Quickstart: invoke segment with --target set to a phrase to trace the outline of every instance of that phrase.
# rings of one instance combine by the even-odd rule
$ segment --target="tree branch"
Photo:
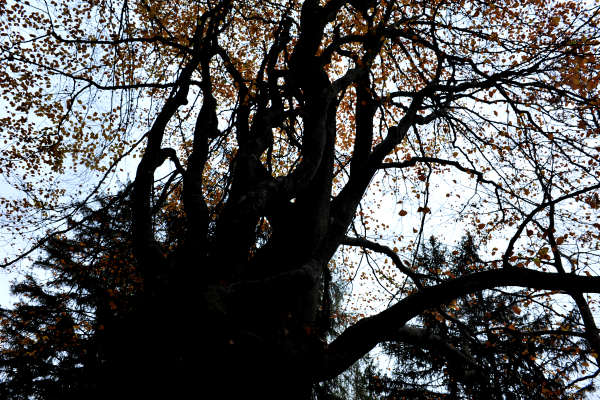
[[[420,277],[404,265],[397,254],[389,247],[369,240],[365,238],[349,237],[345,237],[340,244],[345,245],[362,247],[386,255],[391,258],[395,265],[401,272],[410,277],[419,288],[423,288],[420,282]]]
[[[479,272],[471,274],[430,287],[425,288],[418,292],[408,296],[391,307],[373,316],[362,319],[347,329],[327,347],[324,353],[320,370],[316,373],[319,380],[329,379],[338,375],[349,367],[379,343],[388,340],[399,329],[410,320],[419,315],[424,311],[442,304],[446,304],[457,297],[483,290],[506,286],[517,286],[547,290],[558,290],[566,292],[577,292],[600,293],[600,277],[587,277],[540,272],[527,269],[520,269],[512,268]]]
[[[499,185],[495,182],[484,178],[484,174],[480,171],[462,166],[459,162],[450,160],[443,159],[435,157],[430,157],[424,156],[422,157],[413,157],[407,161],[399,162],[394,162],[384,163],[379,166],[378,169],[395,168],[401,169],[410,167],[415,165],[420,162],[427,163],[434,163],[442,165],[452,166],[461,171],[467,173],[477,176],[477,182],[487,183],[495,186]]]

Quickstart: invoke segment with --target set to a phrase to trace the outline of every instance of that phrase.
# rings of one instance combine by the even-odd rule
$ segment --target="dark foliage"
[[[45,255],[35,263],[34,272],[12,286],[12,293],[20,299],[14,308],[2,309],[0,368],[3,378],[0,384],[0,398],[16,399],[88,398],[95,395],[105,382],[114,378],[123,368],[119,366],[123,356],[134,349],[128,339],[128,330],[123,328],[133,316],[143,297],[143,285],[132,254],[128,210],[121,196],[99,200],[98,209],[82,208],[81,222],[71,230],[69,236],[58,235],[47,241],[43,249]]]

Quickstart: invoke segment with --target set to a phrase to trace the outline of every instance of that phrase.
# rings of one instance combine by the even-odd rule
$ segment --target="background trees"
[[[119,197],[99,200],[101,206],[96,212],[84,206],[82,213],[86,221],[73,228],[70,236],[56,235],[48,239],[43,248],[46,255],[36,262],[37,276],[27,275],[25,279],[13,285],[13,293],[22,299],[12,308],[2,310],[2,333],[4,348],[0,362],[4,376],[0,391],[5,398],[80,398],[98,393],[104,384],[119,384],[114,378],[123,372],[122,355],[128,353],[128,337],[123,327],[135,312],[142,288],[132,252],[127,216],[128,212],[122,201],[114,205]]]
[[[40,1],[3,3],[0,82],[7,109],[0,117],[4,140],[0,169],[15,190],[1,200],[6,233],[38,241],[4,262],[8,267],[45,248],[52,271],[66,271],[53,293],[31,281],[18,289],[37,301],[38,311],[80,306],[90,314],[91,331],[82,330],[78,319],[62,320],[66,336],[106,343],[95,359],[99,390],[112,391],[107,382],[120,379],[132,393],[161,397],[213,385],[226,397],[241,389],[247,396],[307,398],[314,383],[337,376],[377,345],[404,334],[404,343],[414,339],[406,324],[414,318],[448,320],[439,310],[469,301],[492,313],[497,309],[476,295],[489,289],[511,287],[495,298],[512,305],[500,312],[505,331],[489,344],[500,346],[514,329],[523,337],[536,336],[534,320],[521,320],[517,310],[529,309],[558,339],[543,339],[558,348],[571,339],[573,356],[567,364],[550,363],[556,388],[564,388],[600,355],[600,340],[589,293],[600,291],[596,274],[598,227],[598,6],[592,2],[371,1],[205,1],[133,2],[83,1],[78,2]],[[452,270],[431,264],[424,272],[416,255],[425,235],[445,225],[456,232],[456,223],[468,227],[480,244],[480,262]],[[332,313],[329,288],[355,276],[378,282],[355,304],[364,310],[348,313],[348,328],[334,338],[328,335]],[[52,324],[39,318],[31,327],[23,327],[25,305],[5,314],[5,325],[28,340],[11,342],[4,350],[27,352],[29,340]],[[117,234],[114,246],[86,239],[103,214]],[[126,202],[93,200],[116,194],[115,178],[136,165]],[[369,272],[357,271],[347,247],[367,252]],[[53,353],[38,374],[43,381],[62,360]],[[105,285],[89,271],[117,269]],[[76,299],[56,295],[69,285],[79,288]],[[565,313],[556,307],[558,293],[574,307]],[[6,379],[19,379],[26,372],[13,365]],[[78,366],[84,346],[64,360]],[[443,341],[462,346],[449,330]],[[44,335],[58,343],[67,343],[63,336]],[[373,252],[388,257],[377,264]],[[513,362],[532,363],[519,356]]]

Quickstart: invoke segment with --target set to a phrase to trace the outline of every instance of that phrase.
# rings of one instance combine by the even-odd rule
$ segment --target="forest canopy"
[[[597,1],[479,0],[301,0],[287,1],[242,0],[26,0],[0,3],[0,172],[5,182],[0,200],[5,269],[35,271],[13,287],[21,302],[1,312],[0,388],[8,398],[144,394],[149,398],[167,398],[212,387],[228,399],[242,393],[248,397],[310,398],[381,343],[401,361],[391,374],[376,381],[411,398],[465,395],[490,390],[455,372],[475,369],[488,380],[506,366],[504,356],[539,385],[529,392],[541,398],[582,398],[599,372],[600,344],[597,315],[599,278],[600,142],[600,5]],[[417,360],[445,383],[436,387],[414,379],[407,360]],[[527,387],[508,376],[502,389],[506,398],[526,396]],[[470,247],[471,261],[459,258]],[[471,245],[458,242],[465,233]],[[434,353],[434,347],[455,351]]]

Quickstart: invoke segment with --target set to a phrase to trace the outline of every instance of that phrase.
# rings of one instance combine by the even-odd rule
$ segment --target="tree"
[[[121,355],[129,353],[125,326],[135,314],[135,310],[141,299],[142,285],[131,249],[131,235],[128,228],[128,208],[123,206],[122,195],[108,199],[98,199],[101,206],[97,211],[82,205],[81,213],[86,216],[84,222],[73,229],[71,239],[62,234],[51,237],[44,244],[45,257],[36,262],[36,270],[46,272],[40,276],[27,275],[25,279],[13,285],[12,291],[22,299],[12,308],[2,310],[2,325],[0,329],[4,344],[4,351],[0,357],[0,367],[5,377],[0,386],[0,392],[4,398],[64,398],[88,398],[102,390],[102,384],[117,384],[116,378],[122,376],[126,362]]]
[[[15,190],[0,200],[6,234],[36,240],[32,246],[5,260],[4,266],[24,263],[43,247],[52,255],[53,243],[72,241],[105,205],[93,200],[116,192],[115,178],[138,160],[128,200],[116,214],[129,220],[136,278],[141,288],[133,303],[114,304],[122,314],[111,333],[124,341],[108,340],[108,362],[117,367],[99,386],[104,395],[170,397],[211,387],[225,398],[241,393],[246,397],[309,398],[314,383],[338,376],[378,344],[397,336],[409,321],[434,308],[489,289],[519,287],[523,290],[502,289],[515,305],[545,314],[554,334],[581,338],[571,365],[554,367],[560,385],[586,376],[582,370],[599,359],[600,343],[591,294],[600,292],[600,278],[595,274],[598,252],[598,106],[598,5],[592,2],[393,0],[266,1],[180,0],[166,2],[85,0],[76,2],[36,0],[10,2],[0,4],[1,97],[7,108],[0,118],[4,140],[0,169]],[[335,338],[327,338],[332,314],[328,295],[332,280],[351,279],[353,264],[346,247],[362,251],[392,305],[363,318],[355,312],[347,329]],[[433,230],[438,213],[475,232],[485,251],[481,268],[457,273],[440,269],[422,275],[415,261],[424,234]],[[551,302],[566,294],[577,311],[566,316]],[[84,254],[119,254],[121,247],[104,249],[91,242]],[[40,304],[45,309],[66,307],[50,297]],[[118,380],[127,393],[112,393],[111,380]],[[390,259],[375,266],[373,252]],[[128,265],[114,264],[127,277]]]

